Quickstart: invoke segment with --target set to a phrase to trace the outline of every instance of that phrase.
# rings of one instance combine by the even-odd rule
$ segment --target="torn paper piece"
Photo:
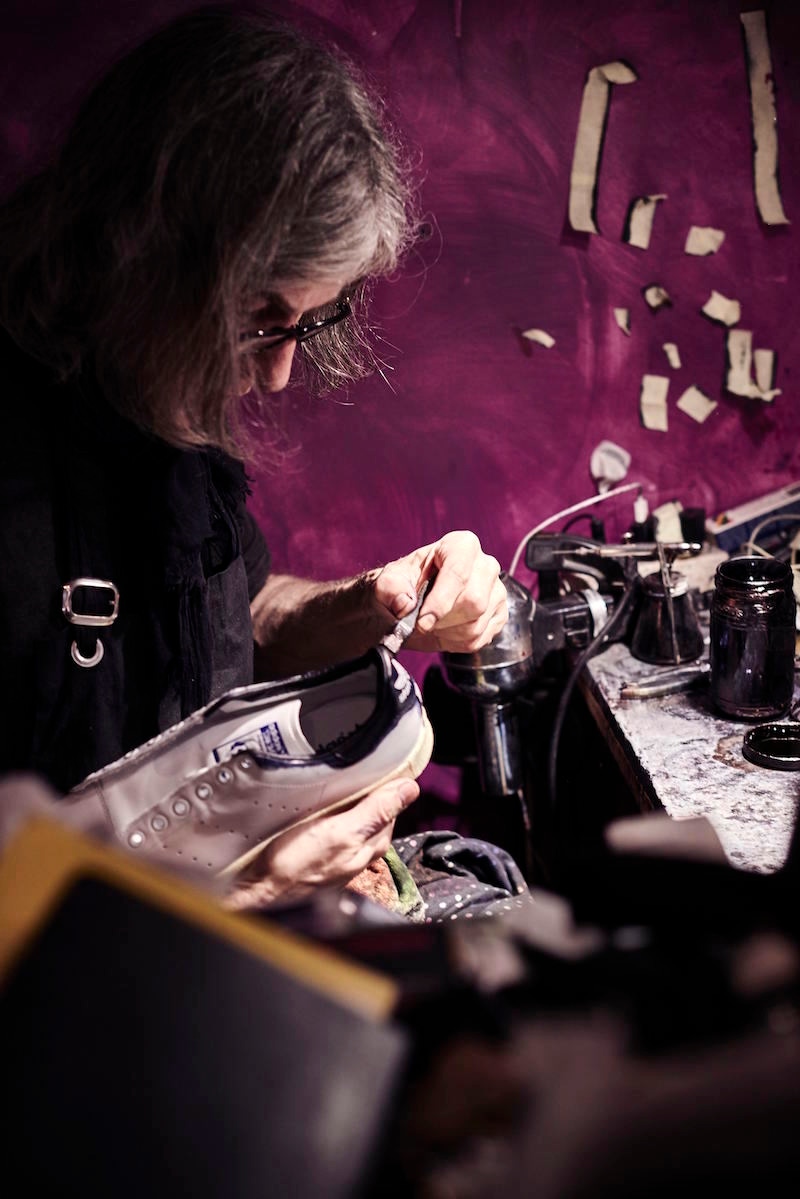
[[[752,344],[752,332],[747,330],[731,329],[727,336],[727,366],[726,388],[731,394],[748,398],[758,398],[770,403],[777,395],[781,394],[781,390],[771,387],[762,389],[752,377],[751,372],[753,363]],[[766,359],[760,357],[762,373]],[[772,351],[761,351],[761,355]]]
[[[697,256],[704,256],[713,254],[717,252],[725,238],[725,232],[711,227],[691,226],[684,247],[686,254]]]
[[[629,452],[617,444],[608,440],[603,440],[594,449],[590,458],[590,473],[600,493],[605,492],[609,490],[612,485],[620,482],[626,477],[631,461],[631,456]]]
[[[680,369],[681,365],[681,361],[678,346],[674,343],[664,343],[662,347],[667,357],[670,366],[674,369]]]
[[[657,194],[648,196],[638,197],[633,201],[629,209],[623,234],[623,240],[629,244],[642,249],[647,249],[649,245],[657,203],[667,198],[665,194]]]
[[[753,385],[751,378],[752,354],[752,332],[744,330],[731,330],[727,337],[727,368],[726,389],[733,394],[741,396],[749,396]]]
[[[616,61],[589,70],[584,88],[570,176],[569,221],[572,228],[580,232],[599,233],[595,220],[596,193],[602,143],[610,96],[611,85],[631,83],[637,80],[637,74],[624,62]]]
[[[712,289],[711,295],[700,311],[714,321],[729,326],[737,324],[741,316],[741,306],[737,300],[729,299]]]
[[[768,393],[776,394],[774,387],[776,356],[774,351],[769,349],[755,349],[753,353],[753,365],[756,385],[763,396]]]
[[[626,335],[630,336],[631,329],[630,324],[630,310],[626,308],[616,307],[613,310],[615,320],[618,326]]]
[[[547,348],[551,348],[555,343],[555,339],[545,331],[537,328],[533,328],[522,332],[522,336],[526,339],[541,345]]]
[[[652,284],[642,289],[642,293],[647,304],[654,310],[671,305],[671,300],[669,295],[665,288],[658,284]]]
[[[698,388],[692,384],[680,397],[676,406],[699,423],[703,423],[718,405],[716,401],[713,401]]]
[[[778,183],[778,152],[775,102],[771,55],[767,34],[764,10],[739,13],[744,31],[749,80],[754,151],[754,185],[757,208],[762,220],[769,225],[789,223],[783,209]]]
[[[668,428],[667,405],[667,397],[669,386],[669,377],[646,374],[642,379],[640,402],[640,414],[644,428],[666,432]]]
[[[656,540],[663,543],[674,542],[682,542],[684,538],[680,521],[680,517],[683,507],[680,501],[675,500],[666,502],[655,508],[652,513],[656,530]]]

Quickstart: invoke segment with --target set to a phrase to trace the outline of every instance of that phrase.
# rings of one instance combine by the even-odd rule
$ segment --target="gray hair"
[[[22,346],[55,368],[63,379],[92,369],[117,410],[174,445],[217,445],[236,453],[243,449],[239,396],[242,368],[239,347],[243,302],[288,280],[349,279],[357,314],[370,279],[390,274],[413,239],[411,175],[379,99],[349,61],[262,13],[226,8],[203,8],[170,23],[114,65],[84,102],[56,159],[0,206],[1,317]],[[375,367],[367,336],[356,315],[300,346],[301,359],[322,388],[360,377]]]

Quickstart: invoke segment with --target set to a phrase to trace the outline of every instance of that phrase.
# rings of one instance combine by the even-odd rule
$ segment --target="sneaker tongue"
[[[233,754],[248,750],[257,756],[273,758],[304,758],[314,756],[314,748],[303,734],[300,724],[301,699],[297,698],[270,709],[268,715],[262,713],[242,723],[231,739],[215,747],[212,758],[217,761],[228,760]]]

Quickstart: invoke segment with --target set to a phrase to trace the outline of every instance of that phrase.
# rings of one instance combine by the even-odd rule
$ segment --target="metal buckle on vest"
[[[69,623],[85,626],[110,626],[116,619],[118,614],[119,600],[119,592],[115,585],[109,581],[91,577],[77,577],[62,586],[62,611]],[[79,588],[89,588],[109,593],[110,611],[104,615],[97,615],[76,611],[73,598],[75,591]]]
[[[90,627],[108,627],[117,619],[119,604],[119,591],[111,581],[90,577],[77,577],[62,586],[62,611],[68,622],[79,626]],[[106,592],[110,610],[104,614],[92,614],[75,610],[74,595],[79,588],[86,588]],[[72,641],[70,652],[76,664],[86,669],[95,666],[103,659],[104,647],[98,636],[93,654],[88,657],[81,653],[76,640]]]

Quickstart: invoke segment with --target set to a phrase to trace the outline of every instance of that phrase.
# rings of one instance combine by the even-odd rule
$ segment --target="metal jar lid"
[[[756,726],[746,733],[743,740],[743,756],[752,763],[774,769],[789,771],[800,770],[800,722],[780,722]]]

